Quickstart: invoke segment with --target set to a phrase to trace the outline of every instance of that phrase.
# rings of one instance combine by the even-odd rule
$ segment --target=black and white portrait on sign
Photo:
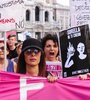
[[[86,59],[87,55],[88,54],[83,53],[85,52],[85,47],[84,43],[82,43],[80,42],[77,46],[77,50],[79,53],[78,57],[80,58],[78,59],[84,60],[82,59]]]
[[[60,34],[64,34],[58,38],[60,38],[60,47],[61,51],[62,65],[63,73],[63,77],[68,77],[77,75],[89,72],[89,61],[87,52],[86,43],[85,37],[85,33],[87,29],[87,25],[83,25],[83,26],[74,27],[67,30],[61,32]]]
[[[73,57],[75,52],[76,51],[73,45],[73,43],[72,45],[69,41],[69,47],[67,49],[67,59],[65,63],[65,68],[70,68],[74,63],[73,59],[71,59],[72,55]],[[77,50],[79,54],[77,55],[79,59],[83,60],[86,59],[87,55],[86,53],[85,55],[85,47],[84,43],[80,42],[79,44],[78,42],[77,49]]]

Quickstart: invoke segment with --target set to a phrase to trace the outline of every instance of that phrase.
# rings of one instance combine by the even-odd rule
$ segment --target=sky
[[[69,6],[69,0],[57,0],[58,3],[64,5]]]

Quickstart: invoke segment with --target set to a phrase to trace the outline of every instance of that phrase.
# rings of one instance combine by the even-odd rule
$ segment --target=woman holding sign
[[[49,34],[45,36],[42,40],[42,44],[45,55],[46,65],[46,69],[51,76],[55,76],[59,78],[62,78],[62,68],[61,59],[59,57],[59,51],[60,49],[59,48],[57,35],[53,35]],[[86,79],[87,77],[86,73],[85,75],[79,75],[80,79]]]
[[[23,42],[21,54],[20,54],[17,67],[17,72],[22,74],[26,74],[30,76],[36,76],[45,77],[46,76],[47,78],[45,67],[45,59],[44,54],[42,49],[42,45],[41,42],[36,39],[32,38],[28,39]],[[56,77],[51,77],[49,81],[49,78],[48,81],[53,82],[56,80]]]
[[[45,55],[46,65],[46,69],[49,73],[49,74],[57,76],[58,78],[62,77],[61,70],[62,72],[61,61],[59,57],[59,48],[57,35],[53,35],[49,34],[45,36],[42,40],[42,44]]]

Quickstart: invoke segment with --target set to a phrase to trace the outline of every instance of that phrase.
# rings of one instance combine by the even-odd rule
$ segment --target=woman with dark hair
[[[17,72],[19,73],[26,74],[33,74],[29,72],[32,71],[36,71],[34,72],[38,74],[34,76],[45,76],[45,66],[44,68],[45,64],[44,55],[42,50],[42,46],[40,42],[40,41],[37,40],[33,38],[29,39],[28,39],[23,42],[22,51],[19,57],[17,68]]]
[[[32,76],[38,76],[45,77],[46,76],[45,63],[45,59],[44,54],[42,49],[42,45],[41,42],[36,39],[32,38],[28,39],[23,42],[22,50],[18,60],[17,68],[17,72],[22,74],[26,74]],[[50,82],[52,82],[56,80],[56,77],[51,77]]]
[[[53,34],[47,34],[42,40],[42,44],[45,55],[46,61],[55,61],[59,60],[57,59],[59,55],[59,51],[58,38],[56,34],[52,35]]]
[[[58,77],[59,78],[62,76],[61,71],[62,71],[61,68],[62,70],[61,63],[59,56],[59,49],[58,38],[56,34],[52,35],[53,34],[47,34],[42,40],[42,44],[45,55],[46,65],[46,69],[49,73],[54,75]]]

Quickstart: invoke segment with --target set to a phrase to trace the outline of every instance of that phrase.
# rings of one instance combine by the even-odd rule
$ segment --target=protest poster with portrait
[[[89,34],[86,32],[90,32],[87,30],[89,30],[88,25],[81,25],[83,26],[79,26],[71,28],[67,30],[63,31],[59,33],[60,44],[61,54],[62,62],[63,76],[64,78],[67,77],[73,76],[86,73],[89,72],[89,62],[87,50],[86,45],[86,39],[85,34]]]

